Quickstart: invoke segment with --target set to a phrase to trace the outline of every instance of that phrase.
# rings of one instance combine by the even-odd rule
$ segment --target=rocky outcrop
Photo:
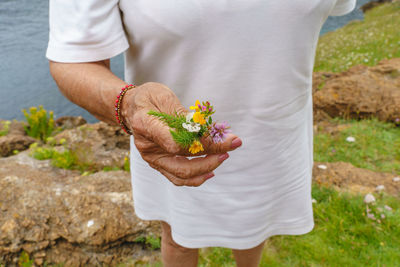
[[[36,140],[28,136],[22,135],[18,135],[10,134],[0,138],[0,156],[2,157],[6,157],[11,155],[15,152],[21,151],[25,150],[29,148],[30,144],[34,143]]]
[[[366,169],[358,168],[347,162],[336,162],[328,163],[314,162],[313,171],[313,179],[316,183],[328,186],[333,186],[340,190],[359,193],[365,193],[374,192],[378,186],[383,185],[385,192],[396,196],[400,197],[400,181],[397,181],[394,174],[376,172]]]
[[[6,157],[14,154],[14,151],[19,152],[28,149],[30,145],[36,140],[26,135],[22,122],[12,121],[7,127],[7,135],[4,136],[0,136],[0,157]],[[5,121],[0,121],[0,130],[3,130],[4,124]]]
[[[395,0],[379,0],[375,1],[372,1],[365,4],[360,7],[360,8],[364,13],[371,9],[372,9],[382,4],[387,3],[395,2]]]
[[[150,235],[159,236],[159,226],[157,222],[142,221],[135,216],[131,192],[130,176],[128,172],[119,171],[107,172],[100,172],[86,176],[81,176],[78,172],[52,168],[48,161],[39,161],[29,157],[27,151],[14,156],[0,159],[0,262],[7,263],[9,267],[15,265],[19,255],[23,250],[29,253],[37,265],[48,263],[64,263],[64,266],[99,266],[103,264],[112,265],[127,259],[141,258],[151,252],[144,250],[142,244],[135,241],[140,237]]]
[[[354,67],[343,73],[324,73],[322,72],[314,73],[313,88],[314,116],[317,121],[326,117],[340,117],[361,119],[375,117],[383,121],[388,121],[400,124],[400,59],[382,60],[377,66],[371,67],[360,65]]]

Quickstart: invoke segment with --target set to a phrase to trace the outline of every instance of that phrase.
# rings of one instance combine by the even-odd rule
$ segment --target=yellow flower
[[[198,100],[196,100],[195,105],[190,107],[190,109],[195,110],[197,111],[195,112],[199,112],[200,110],[199,105],[201,105],[200,101]]]
[[[204,115],[199,112],[195,112],[193,116],[193,121],[196,123],[198,123],[202,125],[206,124],[206,122],[204,116]]]
[[[204,151],[204,149],[201,143],[197,140],[194,140],[189,149],[189,153],[190,152],[193,154],[195,154],[201,151]]]

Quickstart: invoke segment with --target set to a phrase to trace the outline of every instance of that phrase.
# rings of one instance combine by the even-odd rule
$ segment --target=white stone
[[[55,190],[55,194],[58,196],[62,195],[61,194],[62,189],[60,188],[56,188]]]
[[[400,181],[400,177],[394,177],[393,180],[395,182],[399,182]]]
[[[365,195],[364,202],[368,204],[369,203],[375,202],[375,198],[372,194],[368,193],[369,194]]]
[[[327,166],[322,164],[318,165],[319,170],[320,169],[324,169],[323,170],[327,169]]]
[[[94,221],[93,220],[89,220],[87,223],[87,227],[91,227],[94,223]]]
[[[348,136],[346,139],[347,142],[355,142],[355,138],[351,136]]]
[[[378,185],[376,188],[377,191],[381,191],[385,189],[384,185]]]

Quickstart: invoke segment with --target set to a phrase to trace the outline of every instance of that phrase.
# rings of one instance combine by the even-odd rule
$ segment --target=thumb
[[[234,150],[242,145],[242,140],[237,136],[233,134],[228,134],[228,135],[224,141],[225,142],[219,143],[214,143],[211,137],[206,137],[201,139],[201,143],[203,144],[204,150],[204,154],[216,154],[225,153]]]

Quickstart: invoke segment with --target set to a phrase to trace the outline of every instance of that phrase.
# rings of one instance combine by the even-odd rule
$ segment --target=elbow
[[[59,63],[49,60],[49,70],[50,74],[53,78],[54,79],[56,80],[57,68],[57,64],[59,64]]]

